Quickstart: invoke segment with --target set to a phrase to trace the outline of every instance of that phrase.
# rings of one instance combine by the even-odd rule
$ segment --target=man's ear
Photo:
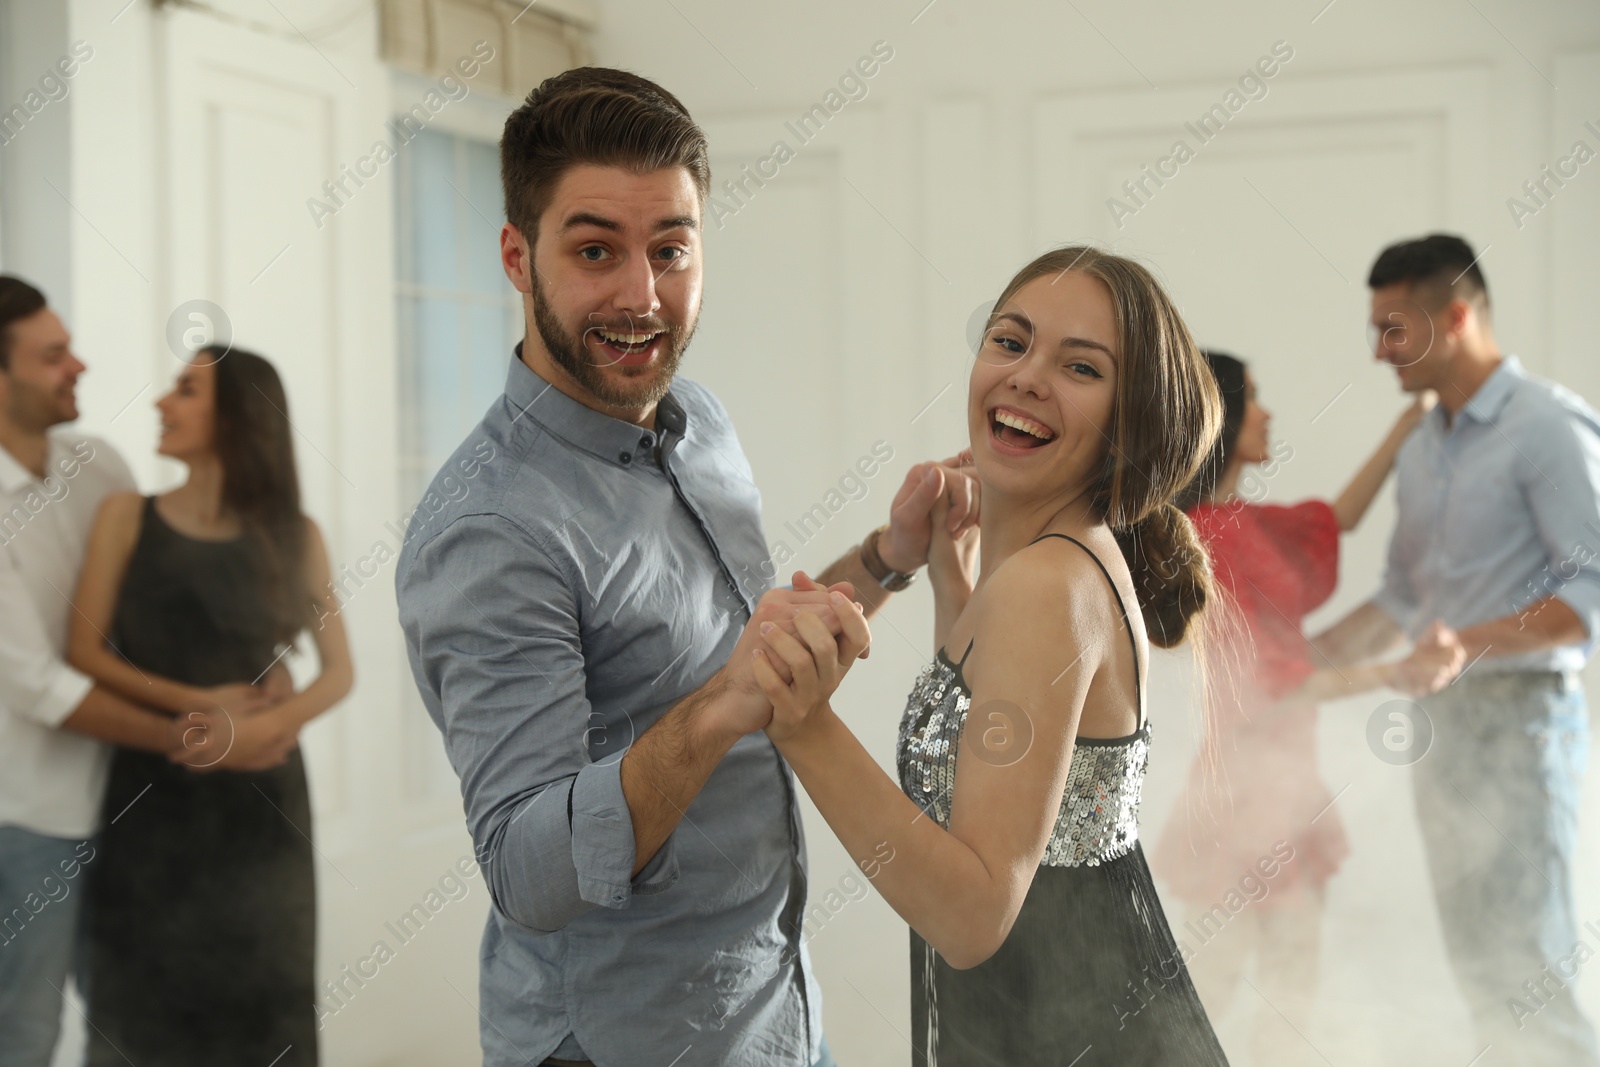
[[[508,279],[519,292],[527,294],[532,292],[532,280],[534,271],[533,248],[517,227],[508,222],[503,225],[500,235],[500,250],[503,269]]]
[[[1459,297],[1453,297],[1440,312],[1445,332],[1456,337],[1461,336],[1472,317],[1473,309],[1467,301]]]

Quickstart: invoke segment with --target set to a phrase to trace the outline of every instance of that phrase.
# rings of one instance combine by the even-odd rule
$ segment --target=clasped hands
[[[765,728],[774,740],[798,727],[827,701],[854,660],[867,656],[871,634],[851,583],[846,580],[824,588],[802,571],[794,572],[792,589],[772,589],[763,595],[720,674],[725,697],[715,718],[715,729],[733,739]]]
[[[795,571],[791,589],[771,589],[761,599],[724,672],[739,698],[731,725],[740,734],[764,728],[773,741],[782,743],[815,719],[856,659],[869,655],[871,637],[864,610],[848,580],[824,588],[803,571]],[[935,596],[970,594],[976,568],[978,488],[970,449],[941,461],[920,463],[911,468],[892,503],[889,527],[878,542],[879,553],[890,568],[907,573],[928,563]]]
[[[298,728],[273,713],[272,708],[295,694],[287,668],[275,663],[260,684],[236,683],[199,690],[174,716],[169,727],[168,759],[196,772],[265,770],[283,764],[298,743]]]
[[[774,620],[753,621],[762,642],[750,650],[750,671],[772,711],[764,728],[775,744],[795,736],[824,707],[855,660],[866,656],[872,639],[862,604],[851,598],[848,581],[823,589],[801,570],[794,574],[794,592],[818,596],[826,593],[829,622],[814,605],[794,605],[789,628]]]
[[[1388,682],[1392,687],[1413,697],[1424,696],[1437,692],[1455,680],[1466,665],[1466,649],[1457,631],[1437,619],[1415,644],[1409,655],[1390,666]]]

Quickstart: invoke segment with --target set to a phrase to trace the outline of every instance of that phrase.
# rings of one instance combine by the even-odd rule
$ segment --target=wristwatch
[[[890,591],[901,591],[912,583],[916,576],[915,571],[909,573],[892,570],[884,561],[878,551],[877,545],[880,535],[889,528],[888,523],[872,530],[865,538],[860,547],[861,560],[865,568],[878,582],[883,589]]]

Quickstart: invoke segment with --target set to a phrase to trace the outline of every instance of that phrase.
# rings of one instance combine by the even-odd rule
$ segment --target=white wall
[[[57,60],[70,59],[65,6],[5,0],[0,5],[0,119],[6,123],[0,143],[0,184],[7,192],[0,204],[0,263],[28,262],[37,286],[63,294],[63,307],[70,311],[70,249],[63,237],[70,227],[70,116],[73,109],[72,78],[61,78],[55,67]]]
[[[910,2],[765,6],[717,0],[602,1],[596,59],[652,75],[681,97],[711,133],[718,183],[787,141],[797,156],[709,236],[704,324],[684,367],[728,404],[763,490],[766,531],[815,572],[882,519],[906,466],[962,447],[969,315],[1031,254],[1065,240],[1094,239],[1147,259],[1170,285],[1201,340],[1250,358],[1294,459],[1271,485],[1275,501],[1334,492],[1400,406],[1391,382],[1364,351],[1365,270],[1382,242],[1436,228],[1458,229],[1483,250],[1503,347],[1600,401],[1594,249],[1600,239],[1600,163],[1588,167],[1519,230],[1504,206],[1522,184],[1600,118],[1600,10],[1575,1],[1524,9],[1505,0],[1280,4]],[[388,463],[395,441],[390,176],[378,179],[323,233],[298,220],[308,189],[380,132],[396,84],[376,59],[376,25],[366,3],[244,0],[157,16],[143,0],[77,0],[51,7],[9,0],[0,53],[0,108],[78,38],[95,48],[70,90],[0,155],[0,253],[5,268],[43,280],[91,368],[81,388],[85,425],[111,436],[152,490],[176,475],[155,461],[149,403],[174,369],[163,335],[172,310],[195,297],[223,304],[245,337],[288,367],[311,509],[329,534],[336,565],[357,560],[401,513]],[[1321,736],[1324,778],[1337,790],[1355,853],[1330,896],[1323,1010],[1308,1037],[1331,1062],[1465,1063],[1474,1055],[1441,958],[1404,772],[1373,760],[1361,736],[1377,697],[1326,710]],[[354,960],[467,849],[457,801],[407,777],[401,754],[432,728],[414,721],[387,572],[350,604],[359,688],[308,740],[317,809],[324,976]],[[470,897],[448,910],[323,1030],[329,1064],[473,1062],[476,942],[485,899],[477,882]],[[877,897],[849,904],[817,929],[810,944],[824,984],[827,1030],[841,1064],[910,1063],[905,927]],[[839,705],[886,767],[909,680],[930,652],[930,603],[920,585],[881,617],[877,655],[852,674]],[[1296,52],[1269,88],[1120,230],[1104,202],[1280,39]],[[1158,740],[1143,812],[1147,840],[1160,833],[1192,744],[1180,660],[1165,658],[1150,702]],[[881,439],[895,458],[805,546],[784,530]],[[1386,498],[1347,544],[1341,588],[1318,622],[1359,602],[1372,588],[1393,506]],[[805,146],[786,129],[881,39],[895,52],[853,101]],[[808,811],[813,885],[820,895],[851,869],[823,822]],[[1600,863],[1592,798],[1583,825],[1580,916],[1600,918]],[[1262,1006],[1243,1003],[1221,1023],[1231,1044]],[[1600,983],[1585,978],[1579,993],[1600,1018]],[[66,172],[60,195],[34,178]]]

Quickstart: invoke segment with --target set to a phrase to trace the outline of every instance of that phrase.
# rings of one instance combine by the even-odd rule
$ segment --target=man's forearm
[[[1496,657],[1536,651],[1572,644],[1579,644],[1587,640],[1587,630],[1581,618],[1568,604],[1556,597],[1546,597],[1516,614],[1504,616],[1467,627],[1458,632],[1468,663],[1481,656]]]
[[[1371,663],[1355,666],[1347,665],[1342,668],[1324,668],[1313,671],[1297,688],[1284,696],[1276,706],[1276,710],[1292,713],[1307,705],[1329,700],[1336,700],[1395,685],[1395,663]]]
[[[1395,649],[1403,643],[1404,633],[1389,615],[1374,602],[1370,601],[1359,607],[1328,629],[1308,639],[1309,643],[1328,665],[1337,666],[1359,663],[1373,658]]]
[[[863,605],[864,616],[869,619],[894,595],[890,590],[884,589],[866,568],[862,560],[858,543],[826,568],[814,581],[823,586],[829,586],[842,581],[850,581],[856,592],[856,599]]]
[[[642,870],[666,841],[723,756],[739,738],[734,735],[716,730],[707,711],[721,697],[728,682],[720,671],[705,684],[679,702],[629,747],[620,764],[620,781],[634,831],[635,849],[634,876]]]
[[[85,697],[75,710],[60,724],[60,728],[124,747],[160,753],[173,750],[173,718],[163,713],[151,711],[127,701],[97,685]]]

